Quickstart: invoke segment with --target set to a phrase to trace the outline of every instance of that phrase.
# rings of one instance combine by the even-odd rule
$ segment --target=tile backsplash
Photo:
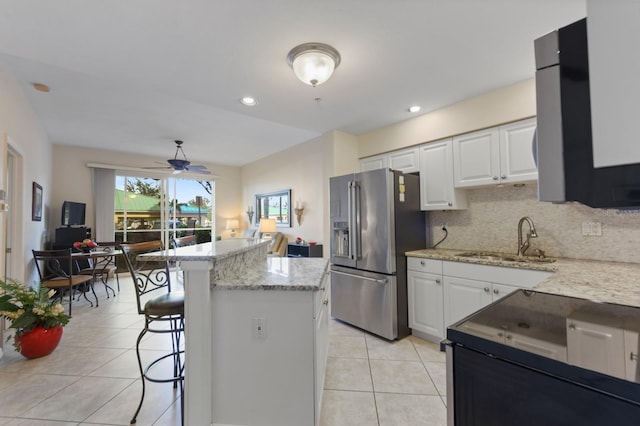
[[[430,212],[430,219],[432,244],[437,242],[445,235],[441,229],[443,224],[447,222],[448,236],[437,248],[496,251],[517,254],[517,227],[519,219],[524,216],[529,216],[534,222],[538,237],[531,240],[531,245],[527,254],[533,254],[534,249],[542,249],[549,256],[640,263],[640,210],[595,209],[576,203],[555,204],[537,201],[537,188],[535,184],[528,184],[523,187],[505,186],[468,190],[469,209],[463,210]],[[601,222],[602,236],[583,236],[582,229],[583,222]],[[525,222],[524,229],[529,230]]]

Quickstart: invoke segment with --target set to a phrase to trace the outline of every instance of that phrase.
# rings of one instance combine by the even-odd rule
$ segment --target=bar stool
[[[135,286],[138,311],[145,319],[145,324],[137,339],[136,346],[136,353],[142,381],[142,396],[137,409],[130,423],[135,424],[145,396],[145,382],[165,383],[173,382],[174,390],[180,383],[180,399],[182,424],[184,424],[184,350],[180,347],[184,332],[184,292],[171,292],[170,272],[168,262],[148,260],[138,257],[140,254],[164,250],[161,240],[137,243],[123,243],[119,245]],[[172,340],[172,347],[170,352],[164,354],[153,360],[143,367],[140,351],[140,342],[147,333],[170,333]],[[173,377],[154,377],[152,371],[158,364],[168,359],[172,359],[173,365]],[[155,291],[163,293],[149,299],[146,295]]]

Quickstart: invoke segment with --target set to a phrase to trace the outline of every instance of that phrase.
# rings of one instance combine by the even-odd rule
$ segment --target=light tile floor
[[[107,300],[102,286],[95,287],[101,302],[99,307],[92,309],[86,301],[74,302],[74,316],[65,328],[59,347],[50,356],[28,361],[14,351],[11,344],[4,342],[4,356],[0,361],[0,426],[128,425],[139,401],[141,388],[134,346],[143,321],[136,312],[132,280],[121,274],[121,291]],[[331,320],[329,354],[321,416],[322,426],[350,425],[437,426],[446,424],[445,358],[436,345],[412,336],[396,342],[390,343],[335,320]],[[167,426],[180,424],[179,393],[173,390],[171,384],[149,384],[137,425]],[[145,338],[142,344],[143,354],[149,357],[168,344],[158,335]]]

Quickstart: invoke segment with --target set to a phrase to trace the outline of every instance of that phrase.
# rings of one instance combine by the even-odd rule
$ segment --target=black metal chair
[[[51,289],[55,289],[59,298],[63,299],[65,292],[69,294],[69,316],[72,317],[72,303],[74,290],[80,291],[87,301],[93,306],[93,303],[87,298],[86,293],[90,290],[92,291],[97,303],[97,298],[93,286],[93,276],[75,274],[78,268],[74,264],[71,247],[67,249],[53,250],[32,250],[34,259],[39,276],[41,285]]]
[[[142,396],[138,407],[131,421],[134,424],[141,409],[145,394],[145,381],[160,383],[173,382],[174,390],[180,383],[181,418],[184,425],[184,349],[181,349],[181,343],[184,333],[184,292],[171,292],[171,284],[168,261],[147,260],[138,255],[165,249],[161,241],[152,241],[137,243],[123,243],[119,245],[135,286],[138,311],[145,319],[145,325],[138,337],[136,344],[136,351],[142,382]],[[170,333],[172,338],[172,346],[171,351],[160,356],[143,367],[140,352],[140,342],[147,333]],[[173,377],[154,377],[151,370],[160,363],[169,359],[173,361]],[[145,296],[153,292],[162,293],[151,298]]]

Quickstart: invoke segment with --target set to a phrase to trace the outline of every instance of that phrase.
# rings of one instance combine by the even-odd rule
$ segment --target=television
[[[85,224],[85,219],[86,203],[81,203],[68,201],[64,201],[62,206],[62,210],[61,219],[62,226],[76,226]]]

